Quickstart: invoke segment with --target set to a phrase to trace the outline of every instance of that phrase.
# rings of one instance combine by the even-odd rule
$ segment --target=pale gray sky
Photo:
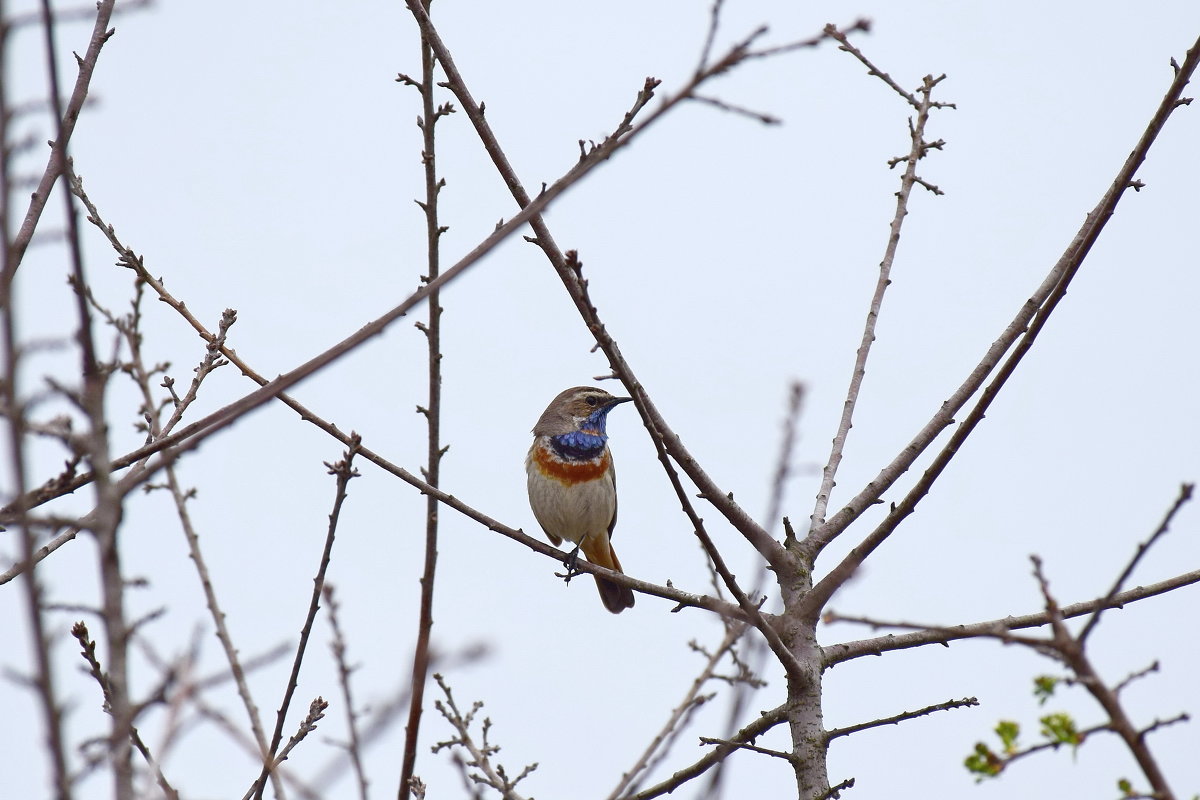
[[[393,82],[397,72],[419,73],[415,28],[402,3],[213,3],[161,3],[117,18],[72,146],[76,167],[107,220],[196,315],[214,329],[223,308],[239,311],[230,344],[263,374],[288,371],[404,299],[424,269],[417,92]],[[650,394],[713,477],[756,515],[765,511],[789,381],[809,389],[785,512],[806,521],[836,423],[899,185],[886,160],[907,152],[906,106],[848,55],[826,46],[740,67],[706,92],[785,120],[771,128],[698,104],[682,107],[560,200],[547,219],[561,247],[579,249],[598,309]],[[946,72],[930,134],[947,142],[919,171],[947,195],[915,195],[833,504],[836,509],[897,453],[959,383],[1055,262],[1132,148],[1200,28],[1200,6],[1189,0],[1130,3],[783,2],[728,0],[720,47],[767,23],[773,44],[813,36],[826,23],[871,17],[874,32],[854,40],[905,88]],[[1027,555],[1039,553],[1063,603],[1101,595],[1186,482],[1200,478],[1196,377],[1200,107],[1173,118],[1140,174],[1147,188],[1125,199],[1035,348],[933,493],[832,605],[840,612],[951,625],[1040,609]],[[446,672],[461,705],[482,698],[509,771],[540,763],[521,790],[541,798],[603,797],[661,724],[702,664],[686,643],[716,644],[720,628],[706,615],[645,596],[620,617],[605,613],[587,579],[564,588],[551,562],[448,511],[444,516],[434,638],[442,653],[487,644],[487,658]],[[649,74],[670,93],[690,76],[703,43],[709,3],[438,2],[433,18],[527,188],[554,180],[578,159],[578,139],[599,139],[618,122]],[[1136,769],[1117,743],[1098,736],[1077,753],[1033,756],[996,782],[976,787],[960,762],[1001,717],[1021,721],[1031,736],[1045,710],[1070,710],[1086,726],[1101,718],[1090,698],[1068,691],[1040,710],[1029,681],[1056,666],[1021,649],[983,642],[899,653],[840,666],[826,676],[826,723],[833,728],[971,695],[983,705],[839,740],[831,751],[831,781],[857,778],[849,797],[1116,797],[1115,781]],[[526,501],[522,463],[535,419],[555,392],[608,372],[552,270],[536,248],[514,239],[445,291],[445,489],[506,524],[538,531]],[[181,475],[200,492],[191,510],[243,656],[294,640],[307,606],[334,489],[324,468],[343,448],[278,405],[265,407],[188,457]],[[422,497],[365,462],[343,513],[330,576],[339,594],[360,703],[379,703],[407,679],[423,546]],[[424,339],[407,320],[297,389],[300,401],[413,472],[423,461]],[[1110,681],[1160,660],[1162,664],[1125,695],[1140,724],[1200,710],[1194,588],[1108,614],[1092,645]],[[622,489],[615,545],[629,574],[704,592],[705,563],[634,412],[625,406],[608,420]],[[161,495],[133,501],[123,531],[127,572],[150,582],[129,595],[138,612],[168,611],[146,629],[163,656],[180,652],[199,629],[204,675],[223,664],[172,507]],[[445,264],[452,263],[516,210],[462,114],[439,127]],[[164,768],[188,798],[239,798],[256,774],[250,758],[207,725],[189,735]],[[47,242],[30,254],[18,280],[24,335],[67,339],[73,329],[62,246]],[[6,681],[0,741],[8,797],[49,796],[31,693]],[[321,618],[293,708],[295,719],[318,693],[335,702],[321,727],[288,761],[304,777],[329,761],[346,727]],[[166,306],[146,301],[149,354],[185,384],[204,346]],[[95,686],[71,661],[70,613],[52,617],[73,736],[105,729]],[[95,603],[94,546],[81,537],[38,570],[58,603]],[[1197,567],[1199,512],[1189,507],[1132,579],[1145,584]],[[732,758],[731,797],[794,797],[794,781],[784,763],[744,753]],[[1200,788],[1195,724],[1155,733],[1151,742],[1181,797]],[[32,668],[21,592],[0,586],[0,662],[19,673]],[[98,232],[87,230],[87,267],[101,299],[123,311],[131,282]],[[9,88],[22,103],[43,92],[40,33],[15,31]],[[403,734],[399,723],[366,753],[374,798],[394,796]],[[756,555],[714,510],[699,507],[739,578],[752,576]],[[682,739],[662,776],[700,756],[696,735],[724,735],[725,705],[714,703]],[[117,452],[139,445],[133,392],[118,380],[110,393]],[[206,382],[195,419],[254,388],[229,367]],[[463,794],[446,756],[422,752],[418,771],[436,799]],[[290,661],[256,672],[251,685],[264,718],[273,722]],[[67,352],[37,356],[25,369],[30,393],[46,371],[74,367]],[[87,25],[60,30],[65,75],[86,46]],[[841,539],[819,565],[826,569],[877,522],[881,509]],[[748,714],[779,704],[783,675],[775,669]],[[32,463],[36,479],[53,475],[64,457],[48,447]],[[870,635],[866,628],[823,627],[824,644]],[[53,137],[45,117],[24,117],[17,133]],[[444,720],[425,716],[426,744],[450,737]],[[208,697],[242,722],[232,689]],[[24,173],[42,172],[44,147],[19,159]],[[109,781],[91,779],[78,797],[107,797]],[[928,462],[925,458],[886,500],[897,500]],[[91,495],[82,491],[61,509],[86,510]],[[42,228],[60,224],[57,196]],[[758,743],[785,748],[784,729]],[[348,779],[327,796],[351,797]],[[0,538],[5,567],[16,546]]]

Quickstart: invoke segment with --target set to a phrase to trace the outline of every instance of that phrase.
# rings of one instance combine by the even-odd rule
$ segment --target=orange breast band
[[[567,461],[560,458],[546,447],[538,446],[534,453],[534,463],[542,474],[569,486],[596,480],[605,476],[611,466],[611,456],[606,450],[600,458],[583,461]]]

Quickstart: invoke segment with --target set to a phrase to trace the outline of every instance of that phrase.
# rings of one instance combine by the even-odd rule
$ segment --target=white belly
[[[616,504],[615,487],[610,476],[569,486],[555,479],[542,475],[535,468],[528,477],[528,488],[530,503],[536,519],[547,534],[579,544],[584,538],[607,533],[614,516]]]

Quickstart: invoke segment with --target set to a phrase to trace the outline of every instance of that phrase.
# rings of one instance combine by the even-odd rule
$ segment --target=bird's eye
[[[599,401],[598,397],[594,396],[587,396],[585,399],[586,403],[591,407],[594,407],[598,405]]]

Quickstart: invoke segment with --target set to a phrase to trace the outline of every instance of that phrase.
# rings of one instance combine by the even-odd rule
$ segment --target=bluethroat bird
[[[558,547],[565,538],[577,545],[566,561],[569,581],[580,548],[591,563],[619,572],[623,570],[610,542],[617,514],[615,473],[605,428],[607,415],[618,404],[630,401],[630,397],[616,397],[601,389],[592,387],[574,387],[561,392],[548,406],[533,429],[535,438],[526,460],[529,499],[534,515],[551,542]],[[612,614],[634,606],[634,595],[631,589],[596,575],[597,586],[603,603]]]

